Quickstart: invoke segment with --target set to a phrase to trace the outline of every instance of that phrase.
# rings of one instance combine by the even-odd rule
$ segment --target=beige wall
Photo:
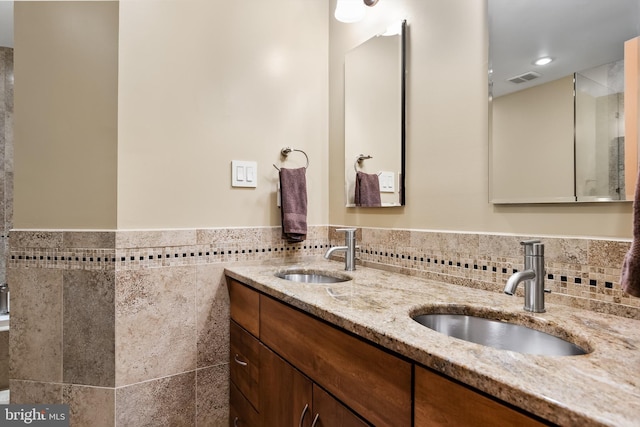
[[[116,227],[116,192],[118,21],[118,2],[15,2],[15,102],[14,106],[15,174],[14,228],[99,228],[110,229]]]
[[[330,19],[330,163],[336,172],[343,170],[343,80],[342,67],[344,53],[396,19],[406,18],[409,26],[407,117],[407,204],[404,208],[368,209],[343,207],[344,176],[338,173],[332,174],[330,182],[330,223],[368,226],[532,234],[606,236],[631,237],[631,203],[601,204],[495,206],[488,202],[487,57],[486,39],[486,2],[423,0],[381,1],[368,11],[364,22],[346,25]]]
[[[275,225],[280,222],[274,194],[277,175],[271,164],[279,162],[279,148],[289,145],[306,150],[312,161],[307,175],[309,191],[309,222],[446,230],[631,237],[631,204],[599,204],[494,206],[488,202],[488,186],[486,5],[482,2],[423,0],[380,1],[360,24],[340,24],[332,18],[335,0],[328,3],[293,0],[256,1],[125,1],[117,2],[97,3],[108,11],[99,15],[103,26],[87,19],[70,26],[68,19],[85,3],[18,3],[16,9],[16,189],[15,226],[21,228],[142,228]],[[407,118],[407,207],[380,209],[344,208],[343,54],[390,24],[404,17],[409,23]],[[259,187],[254,189],[230,189],[230,160],[258,160]],[[53,4],[67,9],[54,20]],[[298,166],[302,161],[293,157],[287,165]],[[117,117],[117,155],[115,149],[115,113]],[[82,36],[70,38],[72,28]],[[80,53],[93,61],[79,61]],[[79,83],[82,90],[67,90]],[[117,215],[115,174],[117,169]]]
[[[309,224],[322,224],[328,221],[328,165],[327,161],[328,105],[328,5],[325,1],[287,0],[130,1],[120,1],[118,224],[118,229],[180,227],[280,225],[280,215],[275,196],[278,173],[272,164],[281,165],[280,148],[289,146],[307,151],[310,161],[307,177]],[[232,159],[258,161],[258,187],[234,189],[230,187]],[[286,168],[304,166],[304,155],[294,152],[285,163]]]
[[[492,103],[492,126],[490,186],[490,199],[497,202],[574,201],[574,92],[573,75],[495,98]],[[532,169],[543,173],[531,173]]]

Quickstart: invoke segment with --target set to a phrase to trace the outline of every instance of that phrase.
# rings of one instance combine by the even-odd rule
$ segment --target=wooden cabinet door
[[[231,319],[230,326],[230,357],[229,366],[231,382],[235,384],[238,389],[255,408],[259,408],[259,370],[260,344],[258,340],[242,328],[235,322]]]
[[[260,427],[259,415],[246,398],[242,394],[232,382],[230,385],[230,396],[229,427]]]
[[[261,294],[260,307],[260,325],[261,341],[294,365],[330,393],[371,423],[378,426],[411,426],[412,376],[412,364],[307,314]]]
[[[415,366],[415,411],[414,426],[419,427],[425,426],[436,427],[469,427],[473,426],[532,427],[545,425],[530,417],[468,388],[421,367]]]
[[[370,426],[355,414],[335,399],[320,387],[315,384],[313,386],[313,427],[366,427]]]
[[[310,427],[312,419],[312,382],[296,369],[265,346],[260,344],[260,414],[262,427]]]

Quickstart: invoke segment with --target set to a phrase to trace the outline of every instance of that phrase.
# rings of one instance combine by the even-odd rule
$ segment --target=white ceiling
[[[493,95],[497,96],[563,77],[590,68],[623,59],[623,42],[640,34],[640,0],[489,0],[490,54],[490,69],[492,69]],[[527,83],[515,84],[505,80],[530,71],[541,73],[541,77]],[[555,58],[554,62],[546,66],[536,66],[531,63],[542,55]]]
[[[13,1],[0,0],[0,47],[13,47]]]

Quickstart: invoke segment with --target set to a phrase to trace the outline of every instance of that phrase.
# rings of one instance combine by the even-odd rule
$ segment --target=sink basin
[[[545,332],[536,330],[523,325],[471,315],[463,314],[434,313],[414,316],[414,320],[431,329],[455,338],[499,349],[515,351],[520,353],[553,356],[560,356],[583,355],[590,352],[573,343]]]
[[[305,283],[323,284],[344,282],[352,279],[348,276],[332,272],[323,272],[304,270],[288,270],[275,273],[276,277],[286,280]]]

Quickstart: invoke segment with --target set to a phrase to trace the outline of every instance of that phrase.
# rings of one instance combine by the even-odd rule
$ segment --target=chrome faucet
[[[356,268],[355,260],[356,258],[356,240],[355,235],[357,228],[340,228],[335,231],[345,232],[345,246],[335,246],[328,249],[324,256],[325,259],[329,259],[332,253],[336,251],[345,251],[345,271],[354,271]]]
[[[506,294],[513,295],[515,292],[519,283],[524,282],[525,293],[524,310],[539,313],[545,312],[544,297],[544,292],[551,292],[544,289],[545,272],[544,263],[544,245],[538,240],[528,240],[520,242],[524,247],[524,270],[513,274],[507,281],[504,290]]]

